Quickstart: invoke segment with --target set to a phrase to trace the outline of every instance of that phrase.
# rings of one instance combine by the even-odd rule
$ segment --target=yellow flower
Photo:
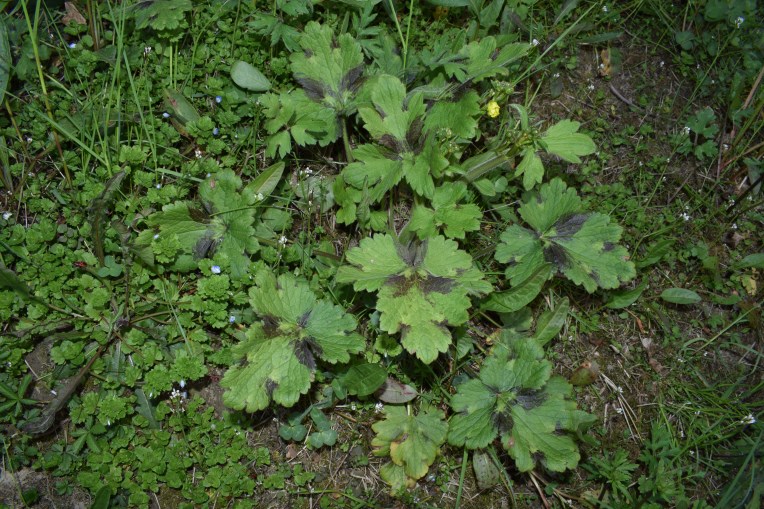
[[[486,108],[488,116],[492,118],[496,118],[499,115],[500,111],[500,107],[499,105],[496,101],[492,100],[487,104]]]

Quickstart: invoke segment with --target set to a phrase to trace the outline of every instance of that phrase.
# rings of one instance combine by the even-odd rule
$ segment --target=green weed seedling
[[[4,382],[0,381],[0,395],[5,399],[0,404],[0,409],[5,417],[16,418],[20,417],[25,406],[34,405],[37,401],[26,397],[28,390],[33,379],[32,375],[26,374],[17,387],[13,387]]]
[[[640,465],[630,462],[626,451],[622,449],[592,460],[584,467],[591,472],[594,478],[606,483],[596,503],[597,507],[607,508],[626,507],[679,507],[699,509],[713,507],[702,501],[693,501],[687,496],[684,485],[685,477],[690,473],[680,460],[681,449],[673,445],[673,439],[666,425],[654,423],[649,440],[645,444],[639,457]],[[641,465],[644,469],[645,474],[637,476],[637,470]]]

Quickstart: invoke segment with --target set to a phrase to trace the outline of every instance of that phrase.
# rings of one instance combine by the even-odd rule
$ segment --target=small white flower
[[[194,153],[196,158],[199,159],[201,159],[203,156],[203,154],[201,150],[197,148]]]
[[[2,216],[4,220],[8,221],[7,220],[12,216],[12,213],[10,212],[4,212]]]
[[[750,413],[739,422],[742,424],[754,424],[757,422],[755,418],[752,413]]]
[[[624,411],[622,407],[616,407],[615,409],[616,413],[620,415],[623,414]]]
[[[661,68],[663,68],[665,66],[665,62],[664,61],[660,61],[659,66]]]
[[[623,394],[623,392],[624,392],[622,387],[621,386],[617,386],[616,388],[616,392],[619,394]]]
[[[680,217],[686,222],[691,220],[691,216],[686,212],[682,212],[682,214],[680,214]],[[684,362],[682,361],[680,360],[680,362]]]
[[[154,234],[153,239],[156,240],[158,239],[160,235],[158,234]]]
[[[603,5],[602,10],[603,13],[608,13],[609,11],[608,7],[606,6],[608,5]]]
[[[589,84],[588,86],[588,90],[591,91],[595,90],[595,85],[593,84]]]
[[[160,183],[156,184],[156,189],[161,189],[162,185],[163,184]]]
[[[221,273],[221,269],[220,266],[216,265],[212,265],[214,266],[211,266],[210,271],[214,274],[219,274]]]
[[[534,38],[531,43],[534,47],[539,45],[540,44],[538,40],[535,38]]]
[[[738,28],[742,25],[745,20],[744,17],[740,16],[735,19],[735,27]]]
[[[111,423],[110,419],[107,419],[107,426],[110,426],[111,424]]]
[[[683,130],[684,135],[689,135],[691,131],[691,128],[689,126],[685,126],[684,125]]]
[[[264,197],[262,193],[257,193],[257,195],[255,197],[256,201],[263,201],[264,199]]]
[[[282,235],[279,239],[278,242],[282,247],[286,245],[288,241],[287,237]]]
[[[236,319],[237,318],[233,315],[232,314],[229,318],[229,323],[233,324],[234,322],[235,324]]]
[[[375,411],[376,413],[380,413],[383,410],[384,406],[382,402],[379,402],[375,404]]]
[[[179,382],[179,386],[182,388],[185,388],[186,384],[185,380],[181,379]]]
[[[144,49],[144,56],[146,56],[150,54],[152,50],[152,47],[150,46],[146,46]]]
[[[732,229],[734,230],[738,229],[738,225],[735,223],[734,222],[731,226]]]
[[[553,76],[553,78],[558,78],[560,77],[560,73],[554,73]]]
[[[215,102],[219,104],[222,102],[223,97],[219,95],[215,97]]]

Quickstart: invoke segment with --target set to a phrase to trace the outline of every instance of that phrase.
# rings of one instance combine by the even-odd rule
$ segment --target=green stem
[[[342,133],[344,149],[346,154],[346,159],[348,163],[353,163],[354,159],[352,155],[352,150],[350,144],[348,132],[346,119],[344,117],[341,119],[342,129]]]
[[[386,0],[392,12],[393,18],[399,37],[402,46],[403,62],[403,69],[406,70],[407,54],[407,38],[404,38],[397,15],[394,4],[393,5],[393,0]]]
[[[52,108],[51,108],[42,68],[42,63],[40,57],[37,34],[40,12],[40,5],[42,2],[36,2],[35,9],[35,21],[33,26],[27,7],[27,0],[21,3],[34,53],[37,72],[41,87],[47,115],[51,123],[54,123],[53,119]],[[54,140],[58,150],[62,163],[66,182],[68,187],[72,189],[72,183],[67,164],[64,157],[57,130],[53,130]]]
[[[468,452],[466,447],[463,452],[463,455],[461,468],[458,488],[456,497],[455,506],[454,504],[455,509],[459,509],[461,501],[464,484],[464,480],[466,475],[466,469],[468,457]]]
[[[403,68],[406,69],[407,63],[407,56],[408,52],[407,50],[409,46],[409,40],[411,25],[412,24],[413,12],[414,0],[410,0],[408,21],[407,22],[407,28],[405,44],[406,52],[404,53],[403,64]]]
[[[472,158],[474,166],[461,178],[469,183],[474,182],[489,172],[508,162],[513,154],[510,149],[505,151],[489,151]],[[466,163],[470,163],[469,159]]]

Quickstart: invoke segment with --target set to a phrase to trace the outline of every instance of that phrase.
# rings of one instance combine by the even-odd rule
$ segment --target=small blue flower
[[[219,134],[219,128],[215,127],[212,132],[213,136],[218,136]]]
[[[234,315],[231,315],[229,318],[229,323],[233,324],[235,322],[236,318]]]
[[[212,265],[214,266],[211,266],[210,271],[214,274],[219,274],[221,273],[221,269],[220,266],[216,265]]]
[[[163,118],[169,118],[170,116],[171,115],[167,112],[165,112],[161,115],[163,115]]]
[[[219,104],[222,102],[222,96],[219,95],[215,97],[215,102]]]
[[[69,48],[72,49],[76,48],[76,43],[73,42],[69,44]]]

